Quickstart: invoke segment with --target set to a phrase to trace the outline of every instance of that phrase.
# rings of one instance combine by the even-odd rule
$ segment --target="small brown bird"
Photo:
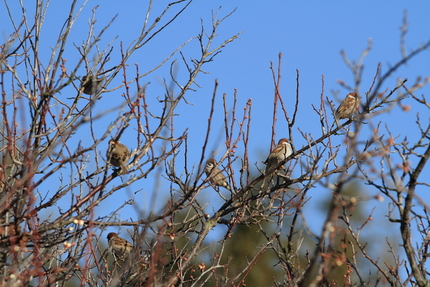
[[[205,168],[205,172],[210,182],[216,186],[224,187],[230,191],[231,191],[231,189],[224,175],[218,167],[214,167],[216,166],[216,160],[213,158],[209,158],[206,162]]]
[[[360,96],[356,93],[349,93],[341,103],[337,109],[335,113],[335,117],[336,121],[343,119],[349,118],[351,117],[358,111],[360,102]]]
[[[109,248],[111,252],[117,256],[121,257],[130,253],[133,248],[132,244],[126,240],[120,237],[119,237],[117,233],[112,232],[107,235],[107,236]]]
[[[283,139],[280,139],[276,147],[275,148],[269,155],[265,162],[267,164],[266,169],[266,173],[267,173],[277,166],[289,156],[292,154],[292,148],[289,142],[286,138],[281,138]]]
[[[88,95],[92,95],[96,94],[97,90],[101,87],[102,79],[100,79],[95,76],[89,74],[87,75],[82,77],[81,89],[82,87],[84,88],[83,93]]]
[[[112,139],[109,142],[109,146],[107,152],[107,156],[108,162],[112,165],[116,167],[120,167],[121,168],[120,175],[123,174],[127,174],[128,172],[127,164],[130,158],[131,154],[127,147],[119,142]]]

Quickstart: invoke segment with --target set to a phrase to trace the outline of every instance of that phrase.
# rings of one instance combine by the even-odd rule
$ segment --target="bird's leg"
[[[219,195],[220,197],[226,201],[228,200],[221,194],[221,193],[219,189],[220,188],[213,185],[212,186]]]

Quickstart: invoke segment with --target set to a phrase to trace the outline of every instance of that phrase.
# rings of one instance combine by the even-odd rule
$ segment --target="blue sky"
[[[297,150],[305,143],[296,127],[316,138],[320,135],[318,118],[311,105],[319,105],[319,98],[322,92],[321,77],[325,79],[324,95],[334,100],[333,91],[342,98],[349,92],[336,83],[340,79],[352,87],[354,84],[352,75],[341,58],[340,51],[344,50],[350,60],[357,60],[372,38],[373,48],[365,59],[362,92],[367,90],[374,76],[377,65],[381,63],[383,72],[400,59],[399,36],[404,12],[407,11],[409,25],[405,48],[409,52],[430,39],[430,1],[212,1],[196,1],[169,27],[135,54],[128,63],[128,78],[134,77],[135,62],[142,73],[151,69],[183,43],[200,32],[202,18],[207,30],[211,29],[211,13],[219,9],[219,19],[237,8],[236,12],[222,23],[218,31],[213,47],[241,31],[239,38],[225,47],[212,63],[207,64],[203,69],[210,74],[200,74],[196,81],[202,88],[195,87],[197,91],[188,93],[186,99],[194,105],[181,104],[177,112],[180,116],[176,120],[177,135],[181,134],[183,129],[189,128],[190,162],[198,162],[207,126],[211,97],[215,79],[219,81],[218,93],[214,124],[208,147],[219,157],[225,152],[223,141],[217,140],[217,133],[223,128],[221,95],[225,92],[231,104],[235,88],[238,96],[238,118],[242,117],[242,109],[251,97],[253,108],[250,150],[252,163],[258,162],[259,167],[270,148],[274,87],[270,68],[270,61],[277,65],[279,52],[283,54],[281,94],[291,116],[296,88],[296,69],[300,70],[300,109],[297,125],[293,131]],[[100,1],[90,0],[75,25],[64,56],[67,60],[67,66],[72,69],[79,56],[72,43],[80,46],[86,38],[92,8],[98,4],[96,29],[100,31],[118,12],[118,17],[99,43],[101,50],[116,37],[111,62],[112,66],[118,64],[120,55],[119,45],[121,41],[126,48],[140,33],[140,28],[145,15],[147,1]],[[117,192],[110,200],[96,208],[100,215],[108,214],[130,198],[139,189],[143,189],[135,198],[137,206],[148,212],[154,207],[151,198],[157,194],[157,207],[164,206],[169,184],[165,181],[154,193],[154,180],[149,178],[131,185],[125,192]],[[375,122],[387,123],[394,135],[399,134],[413,141],[419,131],[414,123],[417,112],[424,116],[429,112],[419,107],[410,99],[405,99],[404,104],[413,104],[410,113],[403,113],[397,106],[386,115],[376,118]],[[44,37],[42,59],[49,59],[50,50],[68,14],[68,1],[52,1],[43,29]],[[398,76],[409,78],[409,83],[413,83],[418,75],[429,76],[430,52],[426,51],[403,67],[385,83],[384,88],[392,89]],[[162,78],[168,78],[168,66],[166,65],[145,78],[143,82],[151,82],[146,93],[152,98],[151,106],[157,108],[156,97],[163,97]],[[120,103],[124,88],[104,95],[102,100],[97,103],[96,111],[102,111]],[[317,186],[304,213],[312,216],[317,205],[329,196],[330,191]],[[211,189],[205,189],[200,196],[209,200],[208,213],[220,206],[221,201],[214,199]],[[5,38],[12,31],[3,7],[0,12],[1,31]],[[196,40],[184,47],[184,54],[187,59],[198,56],[199,47]],[[279,110],[277,139],[288,136],[285,122]],[[186,79],[187,73],[180,57],[177,53],[168,63],[178,59],[178,79]],[[134,131],[130,128],[121,140],[133,149],[136,145]],[[387,202],[370,201],[365,203],[369,210],[374,207],[386,213]],[[127,208],[121,214],[122,219],[138,219],[134,208]],[[157,1],[150,19],[156,18],[168,1]],[[318,233],[323,217],[315,216],[311,227]],[[101,133],[111,121],[111,117],[97,123]],[[72,97],[76,92],[71,86],[62,93],[63,98]],[[85,130],[80,139],[84,146],[91,144],[91,139],[85,137]],[[419,191],[424,200],[430,201],[428,189]],[[108,88],[112,88],[119,84],[122,78],[120,73]],[[17,21],[21,15],[17,7],[13,7]],[[428,94],[430,88],[426,87],[417,94]],[[365,187],[370,195],[378,194],[375,190]],[[106,144],[100,146],[99,152],[104,155]],[[118,177],[113,184],[121,184]],[[89,169],[96,168],[89,162]],[[81,75],[86,74],[82,66]],[[338,144],[344,140],[339,136]],[[239,147],[238,156],[242,153]]]

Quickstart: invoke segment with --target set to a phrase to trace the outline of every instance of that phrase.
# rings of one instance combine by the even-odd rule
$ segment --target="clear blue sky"
[[[383,72],[401,58],[399,36],[404,12],[407,11],[409,25],[406,40],[406,50],[411,51],[430,38],[430,2],[425,1],[234,1],[195,1],[177,21],[132,57],[128,64],[129,79],[134,76],[134,63],[138,63],[141,73],[152,68],[188,39],[200,32],[200,22],[203,18],[207,31],[211,29],[211,11],[219,10],[220,19],[237,7],[236,12],[221,25],[213,47],[239,32],[243,32],[237,40],[230,44],[210,63],[203,68],[211,74],[202,74],[196,79],[201,88],[187,94],[186,99],[194,105],[181,104],[177,112],[176,128],[179,136],[184,128],[189,128],[190,162],[199,160],[209,112],[209,107],[215,79],[219,81],[216,114],[209,148],[216,151],[219,157],[224,151],[223,141],[216,142],[218,131],[223,127],[221,97],[225,92],[232,104],[233,92],[237,88],[239,117],[248,99],[252,97],[253,109],[250,151],[250,161],[262,167],[261,161],[270,148],[274,88],[270,68],[270,61],[277,63],[278,55],[282,51],[283,57],[281,93],[289,113],[292,114],[295,93],[296,69],[300,70],[300,111],[297,125],[294,131],[295,145],[298,150],[305,143],[297,129],[313,134],[316,139],[320,134],[318,118],[310,105],[318,105],[322,90],[321,83],[322,74],[325,79],[325,96],[334,99],[332,90],[343,98],[348,91],[339,86],[336,81],[341,80],[353,87],[354,83],[351,73],[342,60],[340,51],[344,50],[350,60],[357,60],[371,38],[374,46],[365,61],[362,92],[367,90],[373,78],[377,64],[381,63]],[[86,37],[92,8],[98,4],[96,28],[100,31],[116,13],[120,14],[100,43],[101,50],[118,35],[111,61],[113,66],[119,63],[119,45],[121,40],[126,48],[140,33],[140,28],[145,16],[147,1],[101,1],[89,0],[74,28],[65,55],[68,67],[73,68],[78,56],[72,42],[79,46]],[[407,98],[403,104],[413,104],[412,109],[408,114],[402,113],[398,107],[374,121],[387,122],[393,135],[400,135],[399,142],[406,136],[413,142],[419,131],[414,123],[416,113],[420,112],[426,122],[428,110],[418,110],[416,104]],[[144,189],[135,198],[139,207],[148,212],[152,207],[150,198],[153,194],[153,180],[149,178],[129,186],[126,192],[118,192],[106,203],[96,208],[100,216],[108,214],[129,198],[139,189]],[[42,57],[49,59],[50,50],[68,14],[68,1],[52,1],[43,30],[45,43]],[[383,88],[391,89],[399,76],[409,78],[409,83],[413,83],[418,75],[429,76],[430,53],[428,51],[411,61],[388,80]],[[168,64],[143,80],[151,83],[148,89],[148,97],[162,97],[164,92],[160,79],[168,78]],[[304,213],[312,214],[313,209],[331,193],[328,189],[316,188]],[[123,89],[105,95],[95,108],[100,111],[119,103]],[[205,189],[201,196],[210,199],[207,208],[208,213],[219,208],[220,201],[212,199],[212,189]],[[1,33],[8,36],[11,30],[5,10],[0,8]],[[183,50],[187,58],[198,57],[198,44],[195,40]],[[280,112],[276,139],[288,136],[285,123]],[[168,192],[168,183],[164,180],[158,195],[160,206],[164,205]],[[135,137],[131,129],[120,140],[135,149]],[[369,210],[374,207],[386,212],[387,202],[370,201],[365,203]],[[151,20],[158,15],[168,1],[156,0]],[[178,78],[185,79],[187,72],[178,54],[171,59],[177,59],[179,64]],[[121,213],[122,219],[137,218],[136,213],[131,207]],[[320,229],[319,223],[325,218],[316,216],[312,226],[317,233]],[[97,122],[102,132],[110,122]],[[120,75],[108,88],[118,85],[122,79]],[[92,143],[83,135],[81,139],[84,146]],[[419,194],[428,202],[430,198],[427,191]],[[77,92],[70,88],[70,94],[64,93],[64,98],[72,96]],[[425,87],[418,95],[429,93],[430,87]],[[16,20],[21,15],[19,9],[15,9]],[[367,188],[370,195],[377,194],[375,190]],[[100,151],[103,155],[106,151],[100,146]],[[89,162],[89,169],[95,168]],[[119,179],[113,184],[121,184]],[[242,152],[240,144],[238,155]],[[343,141],[339,136],[338,143]]]

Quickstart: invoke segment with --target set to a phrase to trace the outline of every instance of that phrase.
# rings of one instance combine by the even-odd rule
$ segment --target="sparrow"
[[[109,248],[111,252],[117,256],[121,257],[125,255],[130,253],[133,248],[133,245],[129,242],[123,238],[119,237],[117,233],[112,232],[107,235],[108,243]]]
[[[84,88],[83,93],[88,95],[92,95],[96,94],[97,90],[99,89],[101,85],[102,79],[96,78],[97,77],[89,74],[86,74],[88,75],[82,77],[81,89],[82,87]]]
[[[281,162],[285,160],[286,158],[292,154],[292,148],[289,142],[286,138],[281,138],[275,148],[269,155],[265,162],[267,164],[266,169],[266,173],[267,173],[277,166]]]
[[[204,170],[210,182],[216,186],[224,187],[230,191],[231,191],[231,189],[224,175],[218,167],[216,167],[216,160],[213,158],[209,158],[206,162],[205,168]]]
[[[352,117],[358,110],[360,102],[360,96],[356,93],[349,93],[341,103],[337,109],[335,113],[335,117],[336,121],[341,120],[339,119],[344,119]]]
[[[112,165],[116,167],[120,167],[121,168],[120,175],[123,174],[127,174],[128,172],[127,164],[130,158],[131,154],[127,147],[119,142],[112,139],[109,142],[109,146],[107,152],[107,156],[108,162]]]

